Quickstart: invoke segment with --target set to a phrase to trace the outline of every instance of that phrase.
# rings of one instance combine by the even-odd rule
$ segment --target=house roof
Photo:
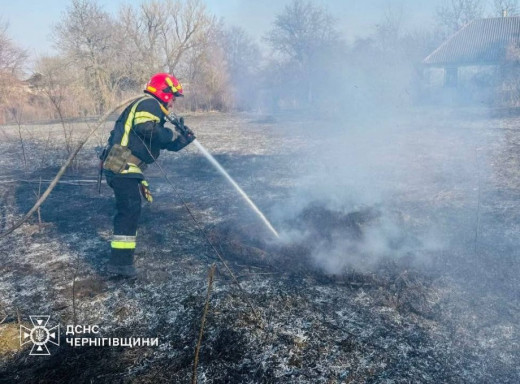
[[[423,60],[423,64],[434,66],[445,66],[454,65],[458,66],[473,65],[498,64],[505,58],[508,46],[514,43],[520,43],[520,17],[502,17],[498,18],[490,18],[474,20],[453,35],[433,52]]]

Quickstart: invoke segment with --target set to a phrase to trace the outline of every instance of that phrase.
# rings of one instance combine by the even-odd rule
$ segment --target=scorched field
[[[206,147],[254,201],[281,235],[276,239],[230,185],[192,146],[178,153],[163,153],[158,161],[173,184],[166,182],[160,169],[152,165],[146,172],[155,202],[144,205],[139,228],[136,261],[139,276],[133,280],[109,278],[103,270],[108,258],[114,202],[110,188],[104,182],[99,195],[96,185],[97,162],[94,148],[104,143],[114,121],[107,122],[88,142],[39,211],[16,231],[0,240],[0,383],[92,383],[191,383],[202,317],[206,314],[198,357],[197,376],[200,383],[520,383],[520,283],[520,150],[520,118],[472,108],[444,109],[423,108],[355,118],[339,119],[288,113],[277,116],[214,113],[186,115],[186,122]],[[68,155],[95,121],[10,125],[0,127],[0,232],[5,232],[33,206]],[[61,324],[60,346],[48,344],[50,356],[30,356],[31,342],[20,347],[20,325],[31,328],[31,315],[49,315],[49,325]],[[80,337],[158,338],[158,346],[70,346],[66,341],[66,325],[98,325],[99,332]],[[212,290],[207,300],[208,274],[212,264],[216,265]],[[206,240],[210,240],[226,262],[227,268]]]

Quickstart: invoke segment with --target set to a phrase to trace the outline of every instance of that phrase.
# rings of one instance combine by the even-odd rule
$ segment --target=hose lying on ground
[[[105,121],[109,116],[118,109],[138,99],[143,96],[137,96],[126,100],[104,114],[98,121],[94,127],[79,144],[75,150],[70,155],[66,161],[62,166],[50,184],[32,208],[16,223],[6,231],[0,234],[0,239],[5,237],[13,232],[23,224],[43,203],[50,194],[76,156],[91,136]],[[235,283],[243,294],[245,292],[238,280],[200,225],[184,200],[181,198],[182,203],[187,210],[197,227],[232,277]],[[259,326],[262,327],[260,317],[255,307],[246,296],[246,301],[251,308]],[[166,181],[176,190],[175,185],[169,179],[166,173],[162,168],[158,162],[154,163],[159,167]]]
[[[30,210],[17,222],[10,228],[7,231],[0,233],[0,239],[10,234],[22,225],[25,221],[29,219],[34,212],[40,207],[58,183],[58,182],[72,162],[84,145],[92,135],[106,120],[114,112],[126,105],[143,96],[135,96],[124,101],[107,112],[99,119],[97,123],[76,148],[69,156],[45,191]]]

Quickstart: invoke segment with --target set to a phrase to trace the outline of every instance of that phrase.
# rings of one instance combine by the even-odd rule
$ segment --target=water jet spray
[[[206,149],[196,138],[193,143],[201,152],[212,165],[224,176],[237,191],[259,217],[262,221],[273,234],[279,239],[279,234],[261,211],[246,193],[234,180],[228,173],[220,164]],[[179,129],[184,133],[184,121],[182,117],[177,117],[174,113],[170,112],[167,116],[166,114],[168,120]]]

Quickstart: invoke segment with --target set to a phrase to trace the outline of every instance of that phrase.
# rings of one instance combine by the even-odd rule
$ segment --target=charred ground
[[[96,164],[93,147],[105,141],[110,124],[82,152],[72,168],[41,208],[41,226],[36,217],[0,243],[0,305],[1,335],[34,314],[47,314],[62,324],[99,324],[105,337],[159,337],[159,348],[107,348],[59,346],[48,358],[28,356],[28,350],[1,349],[0,382],[102,382],[113,383],[190,382],[193,358],[205,296],[208,268],[216,261],[218,268],[200,356],[199,382],[330,383],[440,383],[518,382],[520,304],[518,226],[520,182],[517,117],[489,117],[481,111],[469,110],[420,111],[389,124],[383,139],[371,141],[362,151],[346,145],[342,164],[333,154],[335,136],[316,133],[316,127],[334,123],[284,116],[266,119],[247,115],[205,114],[186,118],[206,146],[282,232],[282,241],[276,242],[223,179],[193,148],[178,154],[163,154],[159,160],[175,185],[173,189],[153,166],[148,173],[155,201],[143,209],[137,253],[138,280],[131,282],[108,279],[102,272],[107,259],[113,209],[112,193],[105,184],[99,196],[93,183]],[[45,188],[65,156],[60,125],[26,125],[22,130],[28,166],[23,164],[16,126],[2,127],[1,226],[4,230],[32,206],[38,192],[40,176]],[[298,192],[309,187],[309,172],[340,174],[342,168],[359,170],[344,177],[359,177],[359,185],[371,185],[370,190],[342,205],[326,194],[305,195]],[[242,293],[216,258],[182,205],[182,197],[242,283]],[[86,123],[69,125],[80,138]],[[261,315],[260,323],[254,318],[248,300]],[[365,198],[373,191],[385,191],[376,199]],[[339,179],[337,189],[349,187]],[[371,130],[383,123],[374,119]],[[346,123],[340,128],[347,130],[355,124]],[[369,139],[360,135],[356,144]]]

